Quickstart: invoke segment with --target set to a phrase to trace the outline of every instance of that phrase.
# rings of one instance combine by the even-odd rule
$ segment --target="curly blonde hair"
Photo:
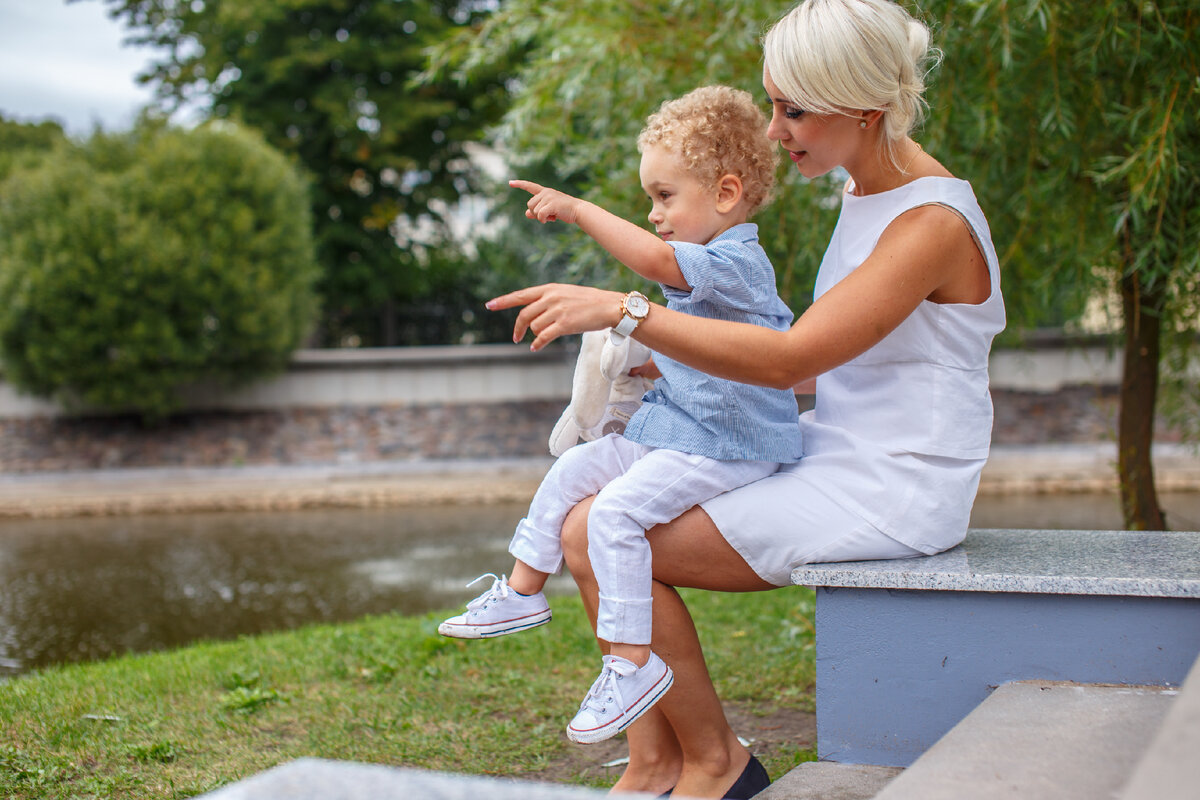
[[[715,186],[723,175],[732,174],[742,182],[748,218],[770,202],[776,167],[776,151],[767,137],[768,119],[748,92],[725,86],[706,86],[694,90],[676,99],[664,102],[656,112],[649,117],[637,140],[639,153],[651,146],[661,146],[679,155],[690,172],[707,185]]]

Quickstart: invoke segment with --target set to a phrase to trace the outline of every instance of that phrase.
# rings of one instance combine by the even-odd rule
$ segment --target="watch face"
[[[649,307],[648,299],[639,294],[630,294],[625,301],[625,307],[629,314],[640,319],[648,314]]]

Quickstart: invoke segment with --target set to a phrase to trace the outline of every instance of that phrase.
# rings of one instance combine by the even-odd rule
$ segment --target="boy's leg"
[[[603,657],[603,668],[567,729],[568,738],[581,743],[598,742],[617,734],[651,708],[673,684],[673,671],[650,649],[653,573],[646,529],[672,520],[701,501],[774,472],[778,465],[759,462],[725,462],[668,450],[657,450],[647,454],[621,476],[610,482],[595,499],[588,514],[588,552],[599,590],[598,603],[598,636],[609,643],[609,653]]]
[[[466,611],[439,624],[439,632],[445,636],[468,639],[490,638],[526,630],[549,622],[552,615],[542,589],[549,574],[558,571],[562,562],[561,527],[566,515],[577,502],[599,491],[615,472],[624,468],[647,449],[618,437],[607,438],[569,449],[552,467],[543,481],[531,505],[529,515],[519,524],[509,549],[516,558],[511,580],[504,576],[486,575],[494,580],[489,589],[468,603]]]
[[[561,528],[567,514],[577,503],[600,492],[610,481],[621,475],[650,449],[615,434],[572,447],[556,460],[542,481],[532,501],[526,517],[519,522],[508,549],[514,557],[532,570],[546,575],[559,573],[562,562]]]
[[[649,546],[645,538],[645,530],[672,521],[694,506],[717,495],[774,473],[779,466],[775,463],[751,461],[723,461],[661,448],[648,454],[600,492],[590,510],[588,520],[589,553],[599,592],[598,636],[612,644],[647,645],[651,642],[651,600],[652,566]]]
[[[515,591],[523,595],[532,595],[541,591],[549,577],[549,573],[541,571],[524,562],[519,559],[515,559],[514,564],[508,578],[508,585]]]

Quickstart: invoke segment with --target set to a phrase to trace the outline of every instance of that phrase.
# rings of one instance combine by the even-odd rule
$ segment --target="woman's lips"
[[[805,154],[805,151],[789,151],[789,156],[794,163],[799,163]]]

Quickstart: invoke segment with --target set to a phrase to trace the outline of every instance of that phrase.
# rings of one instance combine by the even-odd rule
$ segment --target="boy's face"
[[[729,226],[729,221],[717,210],[718,195],[716,187],[708,187],[687,170],[678,154],[658,145],[652,145],[645,148],[641,158],[640,177],[643,188],[653,204],[648,218],[662,240],[706,244]]]

